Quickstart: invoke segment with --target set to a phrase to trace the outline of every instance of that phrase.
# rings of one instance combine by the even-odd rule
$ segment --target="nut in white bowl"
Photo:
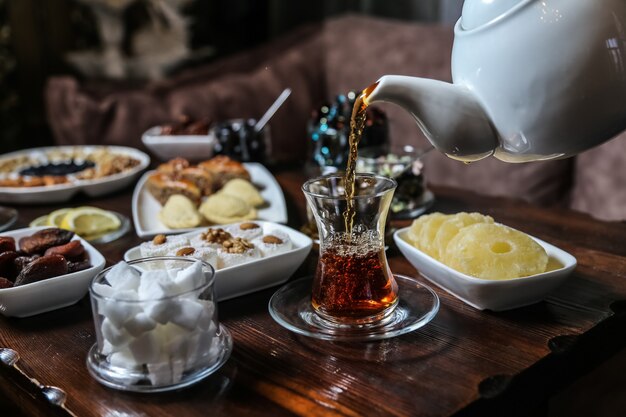
[[[0,289],[0,314],[9,317],[26,317],[50,311],[71,305],[77,302],[86,295],[91,281],[103,268],[105,264],[105,259],[98,251],[85,240],[75,235],[72,240],[79,240],[89,256],[91,267],[83,270],[31,283],[9,288]],[[12,237],[18,242],[21,237],[29,236],[39,230],[49,228],[44,226],[21,229],[3,233],[0,235]]]
[[[161,127],[157,126],[149,129],[142,135],[142,142],[149,150],[162,160],[169,160],[177,157],[181,157],[193,162],[208,159],[213,156],[216,140],[214,133],[210,129],[208,135],[161,135]]]
[[[560,267],[535,275],[511,279],[491,280],[476,278],[455,270],[426,254],[409,243],[408,236],[409,227],[399,230],[394,233],[394,241],[402,253],[413,266],[419,271],[422,276],[464,302],[475,308],[482,310],[503,311],[528,305],[541,301],[565,281],[577,265],[576,259],[568,253],[548,243],[530,236],[546,250],[550,260],[557,263]]]

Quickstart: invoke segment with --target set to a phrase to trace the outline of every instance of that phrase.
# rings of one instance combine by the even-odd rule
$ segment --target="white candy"
[[[148,372],[148,377],[151,382],[153,386],[159,386],[168,385],[172,383],[172,377],[171,366],[169,360],[166,361],[162,359],[162,361],[147,364]]]
[[[105,318],[102,323],[101,329],[104,339],[109,342],[112,346],[117,347],[122,347],[127,345],[131,341],[132,337],[129,333],[124,330],[117,327],[107,318]]]
[[[180,310],[180,304],[177,302],[179,301],[168,299],[163,300],[151,302],[146,304],[145,312],[151,319],[161,324],[165,324],[171,321],[175,316],[179,314]]]
[[[165,289],[163,284],[170,281],[167,271],[163,270],[158,270],[154,271],[146,271],[142,274],[138,291],[138,300],[155,300],[170,296],[166,288]],[[165,287],[167,287],[166,283]]]
[[[256,247],[254,247],[242,253],[229,253],[221,249],[218,252],[218,268],[220,269],[238,265],[252,261],[261,258],[261,254]]]
[[[138,290],[140,275],[138,271],[130,266],[125,262],[122,261],[112,267],[106,275],[106,279],[114,289],[115,291],[122,290]]]
[[[171,317],[170,321],[190,331],[196,328],[199,320],[204,309],[203,305],[195,301],[184,298],[178,301],[179,309],[178,314]]]
[[[137,303],[120,301],[116,300],[109,299],[98,302],[98,312],[112,322],[117,327],[122,327],[129,319],[133,317],[141,311],[141,306]]]
[[[202,270],[202,266],[200,262],[194,262],[193,264],[186,268],[179,271],[174,280],[176,286],[181,293],[187,292],[199,287],[203,283],[204,279],[204,274]]]
[[[180,236],[167,236],[165,242],[161,244],[154,244],[152,241],[143,243],[139,246],[141,255],[143,257],[165,256],[169,252],[189,245],[189,241],[186,237]]]
[[[157,323],[149,317],[146,313],[142,311],[130,318],[124,323],[124,327],[132,336],[137,337],[144,333],[152,330],[156,327]]]
[[[198,321],[197,325],[199,329],[206,330],[210,327],[213,322],[215,310],[215,305],[213,302],[204,300],[198,300],[199,303],[203,304],[203,309]]]
[[[161,352],[158,337],[154,332],[147,332],[136,338],[129,343],[128,347],[136,361],[138,364],[152,363],[158,361]]]
[[[93,286],[93,290],[97,295],[105,297],[111,297],[115,294],[115,289],[111,286],[106,284],[94,283]]]
[[[114,366],[123,368],[128,369],[132,369],[137,367],[141,365],[136,362],[131,352],[127,348],[119,351],[112,353],[108,358],[110,364]]]
[[[263,234],[263,229],[260,224],[255,223],[258,227],[255,228],[241,229],[240,225],[245,223],[239,223],[224,227],[224,231],[225,230],[235,237],[239,237],[244,239],[251,240],[260,236]],[[252,222],[246,222],[247,225]]]
[[[252,243],[258,248],[262,255],[266,257],[279,254],[288,251],[292,248],[292,243],[289,235],[279,230],[273,230],[264,235],[253,240]],[[269,235],[274,236],[280,239],[283,243],[267,243],[263,241],[263,238]]]
[[[177,383],[182,379],[182,375],[185,369],[185,363],[184,361],[176,360],[172,359],[170,362],[172,378],[172,383],[176,384]]]
[[[114,352],[114,348],[112,344],[106,340],[105,339],[102,343],[102,348],[100,353],[104,355],[108,355]]]

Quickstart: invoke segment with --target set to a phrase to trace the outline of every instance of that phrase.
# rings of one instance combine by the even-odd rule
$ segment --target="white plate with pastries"
[[[8,153],[0,156],[0,202],[24,204],[39,203],[56,203],[66,201],[81,191],[91,197],[98,197],[129,186],[149,164],[150,160],[148,155],[136,149],[122,146],[102,146],[88,145],[86,146],[59,146],[35,148]],[[95,164],[93,167],[72,173],[59,175],[33,176],[21,173],[25,169],[31,169],[43,166],[77,161],[81,163],[87,160]]]
[[[526,235],[544,249],[547,256],[547,263],[541,272],[515,278],[495,279],[478,278],[459,271],[417,248],[411,237],[410,226],[394,232],[394,240],[401,252],[422,276],[472,307],[482,310],[503,311],[528,305],[541,301],[564,282],[578,264],[574,256],[546,242],[532,236]],[[507,245],[489,237],[480,246],[496,248],[496,253],[504,253],[498,245]]]
[[[178,235],[160,236],[128,250],[124,256],[124,260],[129,261],[148,256],[172,255],[197,257],[209,263],[216,268],[215,281],[216,298],[220,301],[244,295],[282,284],[287,281],[303,262],[311,250],[313,240],[302,233],[284,225],[265,221],[251,221],[219,226],[214,226]],[[252,243],[253,248],[245,250],[243,254],[226,252],[217,244],[207,243],[206,232],[222,229],[233,233],[233,237],[243,237]],[[187,252],[190,247],[196,249],[195,254]],[[258,226],[250,229],[251,224]]]
[[[149,180],[160,171],[148,171],[141,177],[135,188],[132,201],[133,222],[137,235],[142,238],[152,237],[159,234],[168,234],[189,232],[209,225],[228,223],[245,219],[239,219],[216,221],[210,221],[203,218],[202,223],[192,227],[183,227],[175,228],[169,227],[161,221],[160,215],[165,205],[165,199],[158,200],[150,190]],[[249,172],[250,181],[262,199],[262,204],[255,208],[255,213],[249,220],[261,220],[279,223],[287,223],[287,210],[284,195],[280,186],[273,175],[261,163],[242,163],[243,167]],[[206,201],[210,196],[203,195],[198,204]],[[190,166],[192,170],[198,167]]]

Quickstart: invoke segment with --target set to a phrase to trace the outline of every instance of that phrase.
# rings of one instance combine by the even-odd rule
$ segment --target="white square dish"
[[[84,297],[88,290],[91,281],[103,268],[105,264],[105,259],[96,249],[83,239],[76,235],[71,240],[79,240],[88,254],[92,266],[87,269],[15,287],[0,289],[0,313],[9,317],[26,317],[54,310],[74,304]],[[30,235],[39,230],[49,228],[43,227],[26,228],[4,233],[0,235],[12,237],[18,242],[20,238]]]
[[[184,158],[193,162],[209,159],[213,156],[216,140],[214,133],[211,131],[206,135],[161,135],[162,127],[157,126],[149,129],[142,134],[142,141],[144,145],[160,159],[166,161],[178,157]]]
[[[148,171],[141,177],[136,186],[133,194],[132,205],[133,222],[137,235],[142,238],[152,237],[158,234],[167,234],[182,233],[202,229],[207,227],[180,229],[170,229],[161,222],[158,215],[162,208],[161,204],[148,191],[146,184],[148,177],[156,171]],[[287,223],[287,212],[285,198],[280,186],[273,175],[261,163],[244,163],[245,168],[249,171],[253,183],[260,188],[260,193],[267,204],[258,210],[258,219],[278,223]]]
[[[275,255],[265,257],[243,264],[216,270],[215,277],[215,284],[216,298],[220,301],[236,297],[275,286],[286,282],[302,263],[310,252],[312,245],[311,238],[289,227],[275,223],[263,221],[253,221],[262,227],[265,233],[274,230],[286,233],[293,243],[293,248],[288,251]],[[142,258],[138,246],[128,250],[123,258],[127,261]],[[179,235],[190,238],[196,236],[205,231],[207,227],[201,228],[203,229]]]
[[[451,294],[473,307],[482,310],[503,311],[535,303],[542,300],[564,282],[577,265],[576,259],[568,253],[546,242],[530,236],[546,250],[549,258],[558,262],[562,267],[539,274],[520,278],[501,280],[489,280],[476,278],[462,273],[451,268],[428,255],[416,248],[407,241],[407,235],[409,227],[398,230],[394,234],[394,241],[402,253],[407,259],[419,272],[422,276]]]

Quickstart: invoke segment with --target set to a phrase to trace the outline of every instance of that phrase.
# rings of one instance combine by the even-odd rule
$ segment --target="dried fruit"
[[[63,255],[67,260],[76,260],[82,257],[85,252],[85,250],[83,246],[79,240],[74,240],[64,245],[56,246],[50,248],[46,250],[44,256],[55,254]]]
[[[543,247],[527,235],[521,232],[506,226],[497,224],[478,223],[462,228],[449,243],[442,261],[451,267],[466,274],[480,278],[497,280],[528,276],[544,272],[549,258]]]
[[[26,266],[22,270],[15,280],[15,286],[17,286],[39,281],[68,273],[68,264],[64,257],[55,253],[54,255],[43,256],[33,261]]]
[[[16,246],[14,238],[10,237],[8,237],[0,236],[0,254],[1,252],[12,251],[16,251]]]
[[[13,282],[6,278],[2,277],[0,277],[0,289],[9,288],[13,287],[14,286]]]
[[[18,272],[15,266],[14,261],[19,255],[16,251],[7,251],[0,254],[0,276],[2,277],[15,278]]]
[[[89,260],[81,260],[83,261],[72,262],[68,262],[68,273],[71,273],[83,270],[91,267],[91,264]]]
[[[49,248],[55,246],[63,245],[69,242],[74,235],[74,232],[69,231],[57,228],[50,228],[41,230],[33,234],[33,235],[21,238],[19,242],[20,250],[29,255],[44,253]]]

